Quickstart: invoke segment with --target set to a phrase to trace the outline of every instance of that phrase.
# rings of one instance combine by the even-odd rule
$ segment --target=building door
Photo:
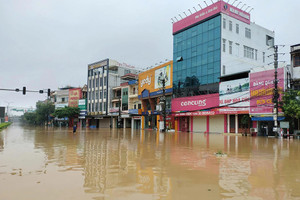
[[[189,131],[189,117],[182,117],[180,118],[179,119],[180,127],[180,131],[187,132]]]
[[[230,125],[229,123],[230,127],[230,133],[235,133],[235,115],[230,115]]]

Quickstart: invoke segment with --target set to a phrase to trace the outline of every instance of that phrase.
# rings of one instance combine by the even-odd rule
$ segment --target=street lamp
[[[164,73],[161,72],[158,78],[159,81],[162,85],[163,95],[160,99],[160,103],[162,106],[162,111],[164,123],[163,132],[166,132],[166,103],[165,88],[165,84],[168,79],[168,77],[166,73],[162,74]]]

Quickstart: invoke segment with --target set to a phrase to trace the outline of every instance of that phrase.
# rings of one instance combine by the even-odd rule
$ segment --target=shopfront
[[[274,113],[273,93],[275,88],[274,83],[274,77],[275,69],[270,69],[272,70],[268,70],[250,73],[250,84],[251,88],[250,93],[250,113],[251,119],[253,123],[252,127],[255,128],[260,136],[276,136],[273,129],[275,125],[275,121],[276,117]],[[278,82],[279,100],[281,99],[285,86],[285,78],[284,68],[278,68],[277,72]],[[282,110],[279,107],[278,114],[278,121],[282,121],[284,119]]]
[[[162,106],[160,106],[164,97],[166,100],[166,108],[167,116],[170,112],[170,108],[172,92],[172,86],[173,62],[171,61],[139,74],[139,85],[138,92],[140,101],[141,99],[142,107],[141,128],[144,129],[155,129],[155,130],[159,129],[160,122],[163,121],[162,114]],[[167,119],[171,117],[166,117],[167,127],[173,126],[171,120]],[[161,79],[164,79],[165,83],[165,94],[163,94],[163,91]]]

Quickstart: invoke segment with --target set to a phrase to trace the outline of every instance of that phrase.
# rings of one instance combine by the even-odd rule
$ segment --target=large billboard
[[[69,89],[69,99],[68,106],[71,107],[78,107],[78,102],[80,98],[81,100],[82,96],[81,88],[76,88],[74,89]]]
[[[262,71],[260,72],[250,73],[250,114],[272,114],[273,112],[274,104],[272,100],[273,99],[274,85],[274,74],[275,70],[273,68],[272,70]],[[280,68],[279,67],[277,76],[278,80],[278,90],[280,95],[279,99],[281,99],[282,93],[284,90],[284,68]]]
[[[249,96],[250,98],[249,83],[249,78],[241,78],[243,79],[239,79],[230,81],[222,82],[220,83],[219,92],[220,97],[219,104],[220,106],[237,107],[249,107],[250,105]]]
[[[139,81],[139,87],[138,92],[140,96],[144,90],[148,90],[150,94],[151,93],[156,92],[162,90],[160,83],[159,84],[158,78],[160,75],[164,76],[166,81],[165,85],[165,89],[169,89],[172,88],[172,83],[173,81],[172,76],[173,70],[172,72],[173,62],[171,61],[154,68],[153,68],[141,73],[138,75]]]
[[[161,79],[164,78],[165,80],[165,87],[170,86],[171,84],[171,80],[170,82],[171,76],[170,78],[171,69],[171,65],[166,65],[168,66],[165,66],[156,70],[155,71],[155,87],[154,87],[155,89],[162,88],[162,84]]]

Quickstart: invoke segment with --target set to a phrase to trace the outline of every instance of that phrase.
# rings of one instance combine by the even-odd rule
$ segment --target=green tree
[[[50,114],[54,112],[55,108],[55,107],[51,101],[47,100],[45,101],[40,101],[36,103],[36,108],[35,112],[31,112],[25,113],[23,119],[24,117],[25,122],[30,124],[33,125],[43,125],[48,121]]]
[[[78,116],[80,112],[80,109],[77,107],[66,107],[64,108],[60,108],[56,110],[55,111],[53,114],[55,117],[62,118],[68,117],[69,119],[69,124],[71,127],[72,123],[72,119]]]
[[[290,132],[293,133],[294,129],[294,120],[300,118],[300,98],[299,100],[300,95],[300,91],[294,90],[289,90],[285,92],[283,96],[282,101],[280,101],[280,107],[282,108],[287,121],[289,121],[290,125]]]

